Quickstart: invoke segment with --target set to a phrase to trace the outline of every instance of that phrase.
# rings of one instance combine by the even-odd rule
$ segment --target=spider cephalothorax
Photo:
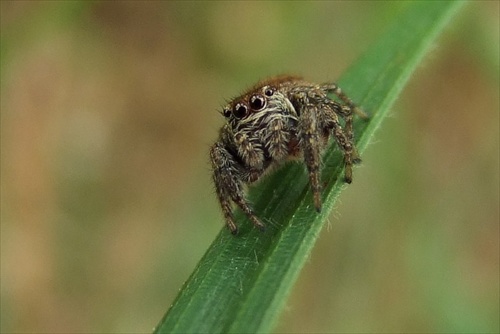
[[[354,146],[352,122],[353,112],[364,115],[342,91],[336,84],[316,84],[305,81],[301,77],[287,76],[280,76],[260,82],[240,96],[230,101],[224,108],[222,113],[228,122],[221,128],[218,141],[211,147],[210,156],[213,169],[213,177],[217,193],[227,225],[234,235],[238,230],[233,217],[232,208],[233,202],[243,210],[256,227],[263,230],[265,226],[254,213],[245,197],[244,185],[254,182],[273,166],[291,159],[302,158],[307,168],[314,199],[314,204],[317,211],[321,210],[321,197],[320,172],[321,154],[332,135],[344,154],[345,174],[345,182],[352,183],[352,164],[360,161]],[[334,93],[340,101],[329,98],[327,93]]]

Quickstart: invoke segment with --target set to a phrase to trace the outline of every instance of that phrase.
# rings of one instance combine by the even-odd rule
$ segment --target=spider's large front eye
[[[253,95],[250,99],[250,106],[252,109],[257,111],[263,109],[265,106],[266,102],[264,98],[262,96],[258,95]]]
[[[234,108],[233,111],[233,113],[235,117],[240,119],[247,115],[248,108],[247,107],[247,106],[241,103],[237,103]]]

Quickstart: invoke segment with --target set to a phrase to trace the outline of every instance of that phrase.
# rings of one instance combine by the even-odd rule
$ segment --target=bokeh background
[[[406,4],[396,2],[86,2],[1,1],[1,332],[151,332],[223,224],[211,183],[208,150],[224,120],[217,111],[224,102],[259,79],[279,73],[298,73],[314,81],[334,81],[361,55]],[[355,181],[342,195],[278,322],[276,332],[499,332],[499,1],[469,3],[439,41],[413,77],[362,159],[364,164],[355,170]]]

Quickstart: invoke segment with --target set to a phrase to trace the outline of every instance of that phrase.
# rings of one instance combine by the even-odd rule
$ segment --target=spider
[[[361,162],[353,142],[353,112],[364,118],[368,117],[342,91],[335,83],[315,84],[296,76],[281,75],[258,83],[238,97],[230,101],[222,110],[222,114],[226,119],[226,124],[221,128],[218,139],[210,149],[210,156],[216,193],[227,225],[232,234],[238,234],[238,229],[233,214],[232,204],[235,203],[258,229],[264,230],[265,226],[253,211],[245,196],[245,186],[258,180],[267,172],[285,161],[302,159],[307,169],[315,207],[319,213],[322,205],[321,196],[320,172],[321,154],[332,136],[343,153],[345,170],[344,177],[346,183],[352,183],[352,165]],[[336,94],[339,101],[329,98],[328,93]]]

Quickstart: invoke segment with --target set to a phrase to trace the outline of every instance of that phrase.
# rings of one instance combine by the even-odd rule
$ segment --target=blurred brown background
[[[213,192],[207,153],[223,120],[216,110],[228,99],[260,78],[284,72],[298,73],[314,81],[335,81],[376,38],[404,4],[375,2],[76,2],[1,1],[1,332],[149,332],[156,325],[223,224]],[[344,192],[300,278],[275,331],[282,332],[496,332],[499,326],[499,1],[470,3],[419,68],[363,158],[363,166],[355,170],[355,182]]]

